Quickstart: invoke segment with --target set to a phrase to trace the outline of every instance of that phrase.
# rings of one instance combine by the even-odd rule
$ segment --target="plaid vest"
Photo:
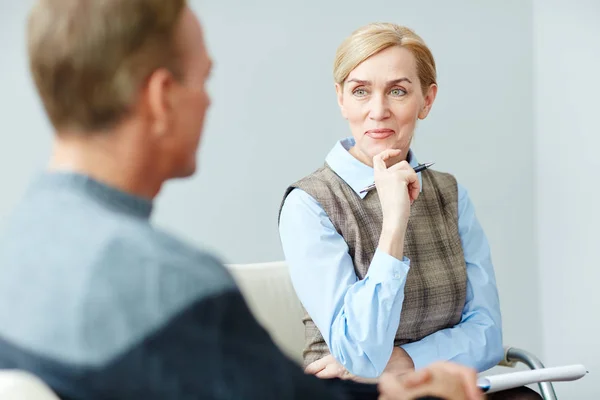
[[[412,261],[406,282],[400,322],[394,341],[395,346],[417,341],[437,331],[454,326],[460,321],[466,295],[466,265],[458,229],[458,193],[456,179],[449,174],[428,170],[421,172],[423,190],[411,208],[404,245],[404,255]],[[362,199],[326,163],[323,167],[289,187],[286,191],[284,198],[295,188],[302,189],[318,201],[332,222],[334,227],[347,243],[357,277],[362,280],[366,275],[377,247],[382,227],[382,212],[377,190],[372,190]],[[306,312],[303,320],[305,327],[305,338],[304,361],[306,365],[329,354],[329,350],[320,332]]]

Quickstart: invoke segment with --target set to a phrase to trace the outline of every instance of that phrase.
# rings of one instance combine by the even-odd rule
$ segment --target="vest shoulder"
[[[334,190],[342,188],[346,183],[330,168],[326,164],[310,174],[304,177],[288,186],[284,196],[284,200],[296,188],[303,190],[317,200],[321,200],[323,196],[330,197],[334,192]]]
[[[432,178],[436,183],[439,183],[448,185],[452,185],[456,186],[457,185],[457,181],[455,177],[451,173],[443,172],[435,170],[428,169],[427,171],[423,172],[422,173],[422,174],[426,174]]]
[[[332,183],[337,184],[341,179],[331,168],[326,165],[324,165],[310,174],[297,181],[289,186],[301,188],[307,186],[324,187],[328,187],[332,185]]]

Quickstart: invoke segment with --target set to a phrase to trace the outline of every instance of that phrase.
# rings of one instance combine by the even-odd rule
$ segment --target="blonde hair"
[[[142,84],[153,71],[162,67],[167,68],[178,78],[181,74],[174,38],[175,28],[186,5],[186,0],[39,0],[29,15],[28,28],[28,49],[31,73],[49,118],[56,129],[73,129],[83,131],[103,130],[115,125],[129,111]]]
[[[333,74],[335,83],[343,85],[351,71],[364,61],[375,54],[392,46],[401,46],[411,51],[416,60],[418,76],[424,93],[428,90],[430,85],[436,83],[436,69],[433,55],[421,37],[409,28],[390,23],[371,23],[356,30],[338,47],[336,54]]]

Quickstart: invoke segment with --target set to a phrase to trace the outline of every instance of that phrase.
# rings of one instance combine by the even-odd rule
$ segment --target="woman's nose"
[[[369,117],[374,120],[382,120],[388,118],[390,115],[389,105],[385,96],[373,96],[370,103]]]

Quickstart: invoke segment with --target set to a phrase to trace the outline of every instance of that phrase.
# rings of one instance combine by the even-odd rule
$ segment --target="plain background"
[[[282,259],[277,229],[277,211],[286,186],[319,167],[333,144],[350,133],[337,108],[332,79],[332,65],[336,47],[356,28],[372,21],[391,21],[411,27],[425,39],[435,55],[438,69],[439,94],[430,116],[419,124],[413,148],[421,161],[435,161],[437,169],[453,173],[468,190],[491,243],[502,305],[505,344],[523,347],[541,356],[548,365],[584,363],[593,374],[600,369],[596,342],[600,297],[597,286],[600,276],[592,250],[599,236],[596,230],[599,222],[596,148],[600,143],[595,107],[599,106],[597,74],[600,69],[600,3],[595,1],[538,0],[450,1],[347,0],[294,2],[287,0],[223,0],[190,2],[204,24],[207,46],[216,64],[209,88],[213,99],[199,155],[199,175],[168,184],[158,198],[154,222],[191,242],[218,252],[225,262],[248,263]],[[37,98],[27,68],[25,33],[26,14],[33,1],[0,0],[0,42],[2,58],[0,81],[0,112],[3,128],[0,138],[0,224],[18,201],[32,176],[44,167],[51,148],[52,132]],[[567,398],[592,399],[596,391],[592,375],[578,382],[557,385],[557,393]]]
[[[535,0],[534,5],[535,144],[536,170],[535,203],[540,296],[539,308],[542,318],[542,338],[546,363],[554,365],[582,362],[590,371],[590,376],[576,383],[559,385],[558,395],[563,394],[565,399],[600,399],[598,379],[600,372],[600,348],[598,331],[600,327],[600,271],[597,251],[600,245],[599,172],[600,123],[598,118],[600,85],[598,79],[600,68],[600,1],[590,0],[569,2],[560,0]]]

